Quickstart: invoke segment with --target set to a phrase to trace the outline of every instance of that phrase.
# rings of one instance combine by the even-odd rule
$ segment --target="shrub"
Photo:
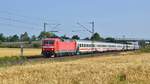
[[[2,44],[2,41],[0,39],[0,44]]]
[[[14,56],[10,57],[0,57],[0,66],[6,66],[18,64],[22,64],[23,63],[27,60],[26,57],[23,57]]]
[[[150,53],[150,45],[148,45],[144,47],[139,50],[140,52],[149,53]]]
[[[36,48],[40,48],[41,45],[37,43],[35,43],[31,45],[33,46],[31,47]]]
[[[121,73],[117,75],[117,79],[120,81],[125,81],[126,79],[126,74],[122,73]]]

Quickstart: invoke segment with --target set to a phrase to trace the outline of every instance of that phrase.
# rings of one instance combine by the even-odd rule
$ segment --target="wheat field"
[[[150,84],[150,56],[149,52],[144,54],[129,54],[111,55],[95,57],[78,59],[77,60],[62,62],[54,62],[48,61],[50,62],[31,64],[33,63],[27,63],[24,65],[19,65],[10,67],[0,68],[0,84]]]
[[[21,54],[20,53],[20,49],[18,48],[0,48],[0,57],[9,56],[20,56]],[[35,49],[29,48],[25,48],[24,51],[24,56],[28,56],[39,55],[41,54],[41,49]]]

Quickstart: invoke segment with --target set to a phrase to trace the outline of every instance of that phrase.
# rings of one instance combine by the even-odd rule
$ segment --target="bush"
[[[140,48],[139,52],[148,53],[150,53],[150,45],[147,45],[147,46]]]
[[[117,77],[118,81],[125,81],[126,79],[126,74],[122,73],[118,74]]]
[[[36,48],[40,48],[41,45],[37,43],[35,43],[31,45],[33,46],[31,47]]]
[[[21,64],[25,62],[27,60],[26,57],[23,57],[14,56],[10,57],[0,57],[0,66],[7,66],[12,65]]]
[[[2,41],[0,39],[0,44],[2,44]]]

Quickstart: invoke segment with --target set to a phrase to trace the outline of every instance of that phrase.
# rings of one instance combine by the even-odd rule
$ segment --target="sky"
[[[32,34],[38,35],[42,30],[43,32],[43,23],[45,22],[49,24],[46,27],[46,31],[60,31],[55,34],[60,35],[65,35],[70,37],[73,35],[79,35],[81,38],[88,37],[91,35],[88,31],[84,31],[84,28],[83,28],[76,23],[78,22],[83,25],[90,30],[91,30],[91,26],[90,22],[93,21],[95,22],[95,32],[97,32],[103,37],[109,37],[122,38],[120,37],[124,36],[127,38],[137,38],[150,39],[150,7],[149,2],[150,4],[150,0],[0,0],[0,33],[4,33],[4,35],[9,35],[18,34],[18,35],[24,32],[29,32],[30,35],[34,35]],[[58,24],[62,24],[56,27],[54,26]],[[72,32],[72,31],[76,31],[77,32]]]

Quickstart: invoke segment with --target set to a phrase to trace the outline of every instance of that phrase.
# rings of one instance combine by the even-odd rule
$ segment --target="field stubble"
[[[21,55],[20,50],[19,48],[0,48],[0,57],[9,56],[9,57],[12,56],[20,56]],[[40,55],[41,53],[41,49],[25,48],[24,51],[24,56],[29,56]]]
[[[20,66],[20,65],[10,67],[0,68],[0,84],[150,84],[150,58],[150,54],[148,53],[142,54],[124,53],[116,56],[108,55],[105,57],[100,57],[84,58],[71,61],[61,62],[53,62],[37,63],[31,64],[33,63],[28,63],[25,65]]]

